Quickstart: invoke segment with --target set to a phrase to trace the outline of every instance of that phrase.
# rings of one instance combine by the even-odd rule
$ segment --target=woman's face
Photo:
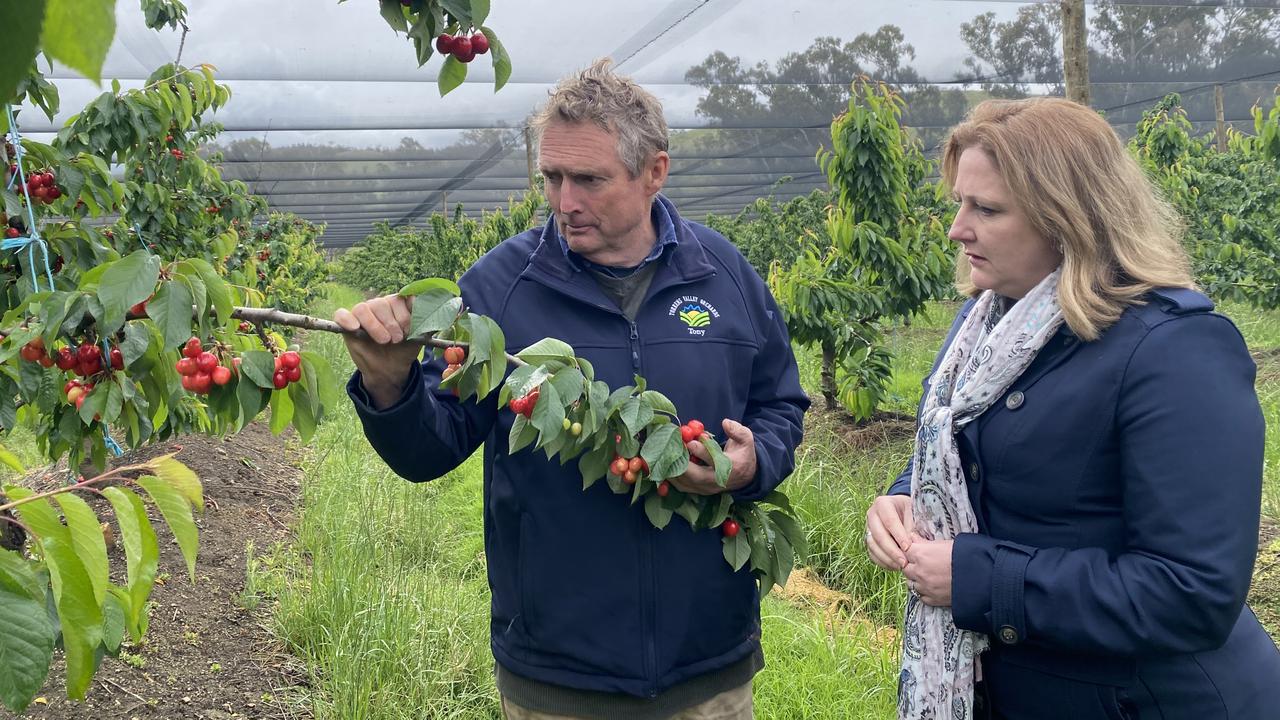
[[[1061,257],[1048,240],[1037,232],[1026,215],[1013,200],[1012,194],[988,152],[977,146],[963,151],[959,160],[953,193],[960,205],[948,237],[960,245],[971,266],[970,280],[980,289],[990,290],[1009,298],[1020,299],[1059,266]]]

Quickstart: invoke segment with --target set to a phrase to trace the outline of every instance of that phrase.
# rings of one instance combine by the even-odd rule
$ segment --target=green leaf
[[[522,397],[532,391],[532,389],[539,386],[551,376],[544,366],[531,364],[518,367],[511,373],[507,377],[499,397],[499,405],[506,405],[509,399]]]
[[[779,535],[787,539],[790,545],[798,555],[803,556],[808,552],[807,537],[796,518],[780,510],[771,510],[766,513],[777,529]]]
[[[490,0],[470,0],[470,7],[471,17],[469,18],[472,25],[479,26],[487,19],[490,11]]]
[[[15,454],[3,447],[0,447],[0,462],[11,469],[15,472],[21,475],[27,472],[20,460]]]
[[[109,570],[105,540],[100,522],[96,514],[82,498],[70,493],[62,493],[53,497],[61,507],[72,538],[72,544],[84,567],[91,582],[96,602],[100,605],[105,600]]]
[[[102,616],[99,604],[95,602],[92,584],[81,562],[71,545],[55,538],[41,540],[50,573],[62,636],[62,641],[66,663],[66,684],[68,698],[83,699],[96,666],[95,651],[102,638]]]
[[[681,474],[687,465],[687,453],[681,440],[678,431],[672,424],[665,424],[653,430],[649,433],[641,450],[640,455],[648,465],[652,476],[656,480],[666,479]]]
[[[99,282],[98,293],[100,301],[109,314],[115,315],[117,311],[122,316],[129,307],[146,299],[154,292],[159,277],[160,265],[159,258],[144,250],[139,250],[127,256],[111,263],[103,273]]]
[[[293,383],[284,391],[277,391],[277,393],[286,392],[290,394],[294,406],[293,425],[298,432],[301,440],[304,444],[309,442],[313,436],[317,427],[317,422],[313,409],[314,405],[306,389],[298,383]]]
[[[0,549],[0,590],[27,597],[33,600],[43,603],[46,594],[43,586],[37,578],[27,561],[16,551]]]
[[[304,377],[310,372],[314,372],[314,385],[309,382],[307,386],[308,391],[314,393],[318,392],[318,398],[321,406],[327,410],[332,411],[342,399],[339,393],[344,384],[340,383],[330,363],[321,355],[315,352],[303,351],[299,353],[303,359]]]
[[[458,296],[462,293],[459,287],[454,281],[443,278],[425,278],[410,283],[402,287],[397,294],[402,297],[416,296],[430,290],[437,289],[446,291],[453,296]]]
[[[653,407],[639,397],[631,397],[620,408],[619,416],[631,435],[637,435],[654,417]]]
[[[13,511],[24,524],[41,539],[55,538],[71,546],[70,531],[63,525],[52,504],[47,498],[40,498],[14,508]],[[28,499],[33,496],[34,492],[24,487],[9,485],[5,487],[5,493],[12,502]]]
[[[654,411],[665,413],[672,416],[679,417],[674,404],[667,397],[658,391],[650,390],[645,390],[639,396],[652,407]]]
[[[129,599],[128,595],[113,587],[113,592],[107,596],[102,606],[103,620],[103,643],[107,652],[115,654],[119,649],[126,629],[127,615],[125,604]]]
[[[513,454],[519,450],[527,446],[537,438],[537,429],[522,415],[517,415],[509,433],[508,444],[508,455]]]
[[[231,315],[234,306],[230,289],[226,282],[205,259],[195,258],[187,261],[195,270],[207,292],[208,298],[216,313],[217,321],[220,325],[226,324]]]
[[[274,390],[274,384],[272,378],[275,371],[274,366],[274,357],[270,352],[262,350],[251,350],[244,352],[241,356],[241,373],[259,387],[268,390]]]
[[[504,45],[500,41],[496,33],[490,28],[482,26],[481,30],[488,39],[490,44],[490,53],[495,76],[495,92],[502,89],[508,81],[512,73],[513,68],[510,56]]]
[[[402,6],[399,0],[380,0],[380,12],[383,18],[394,30],[407,33],[408,27]]]
[[[532,365],[538,365],[553,360],[560,360],[570,364],[574,359],[574,349],[568,344],[553,338],[544,338],[516,353],[516,357]]]
[[[78,72],[96,83],[100,82],[102,65],[115,34],[115,0],[48,0],[41,42],[44,52],[64,65]],[[10,33],[6,31],[6,40]]]
[[[147,492],[160,511],[175,537],[186,562],[191,580],[195,582],[195,564],[198,545],[198,533],[192,517],[191,507],[188,500],[176,489],[153,476],[142,476],[135,481]]]
[[[294,416],[294,404],[286,391],[276,391],[271,394],[270,406],[271,410],[270,419],[270,429],[272,433],[278,435],[288,427]]]
[[[555,373],[551,380],[551,384],[555,386],[559,397],[563,403],[571,403],[581,397],[586,389],[585,384],[585,378],[580,370],[575,367],[568,366]]]
[[[735,572],[739,570],[750,560],[751,550],[748,540],[744,537],[745,533],[741,532],[733,537],[723,537],[722,540],[724,556]]]
[[[533,412],[532,422],[541,434],[540,447],[563,432],[564,408],[554,387],[548,383],[541,387],[540,395]]]
[[[466,65],[450,55],[445,60],[439,72],[437,81],[440,94],[443,97],[463,83],[466,77],[467,71]]]
[[[184,464],[176,460],[172,454],[151,460],[148,464],[159,478],[173,486],[199,511],[203,511],[205,507],[203,497],[202,486],[196,474]]]
[[[789,499],[782,491],[774,490],[769,493],[761,502],[774,505],[780,508],[788,514],[793,515],[795,514]]]
[[[592,450],[586,453],[580,458],[578,466],[583,480],[583,490],[587,489],[602,477],[606,476],[611,459],[611,454],[607,445]]]
[[[124,329],[125,339],[117,345],[122,354],[126,367],[130,367],[141,358],[145,356],[150,346],[151,338],[151,333],[144,322],[125,322]]]
[[[192,310],[193,300],[190,289],[182,282],[166,281],[161,284],[147,307],[148,314],[159,329],[163,338],[163,349],[168,350],[176,347],[192,336],[193,318]]]
[[[53,653],[55,633],[44,603],[0,588],[0,701],[14,712],[22,712],[45,683]]]
[[[645,499],[644,508],[646,515],[654,527],[660,530],[664,529],[671,519],[674,512],[663,505],[663,498],[654,492],[647,495]]]
[[[462,299],[445,289],[433,288],[414,296],[409,337],[418,338],[444,330],[453,324],[462,308]]]
[[[146,628],[145,604],[151,592],[157,572],[159,553],[158,542],[141,498],[130,489],[107,486],[103,492],[111,503],[115,514],[126,556],[128,589],[131,600],[128,610],[130,632],[135,641],[140,640]]]
[[[719,486],[725,488],[732,468],[732,462],[723,452],[716,440],[707,433],[699,440],[712,459],[716,476],[716,481]]]
[[[0,42],[0,104],[9,103],[15,98],[18,85],[26,76],[35,63],[46,9],[46,0],[25,0],[21,2],[6,2],[0,5],[0,27],[4,28],[4,42]],[[7,119],[1,121],[7,126]]]

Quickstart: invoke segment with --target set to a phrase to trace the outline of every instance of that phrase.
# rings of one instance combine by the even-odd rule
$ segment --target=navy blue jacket
[[[1132,307],[1095,342],[1081,342],[1064,325],[1001,399],[957,435],[980,533],[958,535],[953,546],[953,618],[959,627],[991,635],[992,649],[983,656],[983,672],[995,717],[1076,720],[1106,719],[1269,720],[1280,718],[1280,654],[1245,602],[1257,549],[1265,427],[1254,387],[1255,366],[1237,329],[1205,296],[1191,290],[1171,289],[1154,292],[1146,304]],[[910,465],[889,492],[910,493]],[[943,348],[944,352],[973,303],[963,307]]]
[[[437,387],[442,366],[438,360],[415,365],[405,397],[389,410],[373,411],[356,377],[348,385],[371,444],[396,473],[412,481],[427,481],[449,472],[484,443],[484,531],[491,594],[491,646],[496,659],[507,670],[538,681],[568,687],[652,697],[670,686],[741,660],[759,648],[759,598],[749,569],[734,573],[723,558],[720,534],[711,530],[696,533],[678,516],[662,531],[654,529],[640,506],[612,493],[603,480],[584,492],[576,461],[564,466],[528,449],[508,455],[508,433],[515,415],[496,405],[496,392],[483,403],[459,402]],[[701,419],[712,433],[719,431],[722,417],[740,420],[754,432],[758,465],[755,481],[734,495],[740,499],[761,499],[791,473],[807,400],[801,388],[782,314],[759,276],[724,236],[679,218],[667,200],[659,196],[673,220],[677,243],[665,249],[635,323],[629,322],[588,273],[567,261],[553,223],[509,239],[484,256],[460,280],[464,301],[473,311],[490,316],[502,327],[510,353],[549,335],[565,341],[593,364],[596,377],[615,389],[633,383],[637,372],[691,418]],[[691,328],[679,315],[695,304],[708,313],[709,323]]]

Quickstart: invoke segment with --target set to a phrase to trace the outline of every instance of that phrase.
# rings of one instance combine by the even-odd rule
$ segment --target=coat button
[[[1018,633],[1011,625],[1004,625],[999,630],[999,639],[1004,643],[1010,645],[1018,643]]]
[[[971,480],[976,481],[979,479],[979,466],[977,462],[972,462],[969,466],[969,474]]]
[[[1009,410],[1017,410],[1022,406],[1025,400],[1024,392],[1018,391],[1014,391],[1008,395],[1005,402],[1006,406]]]

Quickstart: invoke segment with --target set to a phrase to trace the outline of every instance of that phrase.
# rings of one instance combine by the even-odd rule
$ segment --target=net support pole
[[[1215,107],[1215,136],[1217,151],[1222,152],[1227,152],[1227,137],[1225,124],[1224,101],[1224,90],[1222,84],[1217,84],[1214,89]]]
[[[1090,105],[1088,62],[1087,31],[1084,0],[1062,0],[1060,4],[1061,10],[1063,34],[1063,57],[1067,99],[1086,106]]]

